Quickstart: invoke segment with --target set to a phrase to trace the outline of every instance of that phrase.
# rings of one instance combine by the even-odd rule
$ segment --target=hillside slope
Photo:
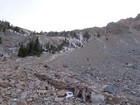
[[[140,38],[140,14],[135,18],[123,19],[115,23],[113,22],[109,23],[106,27],[99,28],[97,27],[80,30],[67,31],[61,32],[34,32],[21,28],[8,25],[7,24],[3,26],[3,22],[1,22],[0,27],[0,39],[1,37],[0,49],[0,105],[140,105]],[[44,51],[40,57],[34,56],[28,56],[24,58],[19,58],[17,55],[20,43],[24,43],[25,45],[32,39],[38,37],[40,42],[43,47]],[[53,53],[49,53],[46,44],[56,46],[63,45],[61,50]],[[73,95],[69,97],[65,94],[72,91]]]
[[[107,85],[112,85],[116,87],[117,87],[120,92],[123,92],[128,95],[132,95],[136,97],[140,97],[140,90],[139,92],[140,86],[140,35],[140,26],[139,28],[140,22],[140,15],[139,15],[135,18],[129,18],[125,20],[120,20],[119,22],[115,23],[109,23],[106,27],[100,28],[95,28],[87,29],[91,35],[92,37],[87,44],[83,47],[63,56],[58,57],[56,60],[52,61],[52,65],[56,65],[57,67],[55,68],[60,68],[64,70],[65,69],[62,65],[67,65],[69,71],[73,71],[74,73],[79,75],[82,78],[88,81],[94,82],[95,83],[100,86]],[[100,36],[96,35],[100,34]]]

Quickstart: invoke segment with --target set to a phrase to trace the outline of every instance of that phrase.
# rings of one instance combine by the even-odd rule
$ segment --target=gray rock
[[[29,105],[33,105],[32,104],[33,99],[30,98],[26,100]]]
[[[12,100],[12,101],[8,103],[11,105],[17,105],[17,104],[16,100]]]
[[[16,86],[15,87],[18,89],[23,89],[23,88],[22,84],[18,83],[14,85]]]
[[[29,87],[31,90],[34,86],[34,83],[32,82],[30,82]]]
[[[56,97],[55,100],[55,102],[63,101],[64,99],[65,98],[60,98]]]
[[[10,80],[11,85],[12,84],[16,83],[16,80]]]
[[[25,99],[29,93],[29,91],[26,91],[21,94],[21,99]]]
[[[106,85],[104,86],[103,87],[103,92],[106,92],[110,94],[116,95],[118,90],[116,87],[110,85]]]
[[[23,90],[20,89],[16,89],[16,93],[19,93]]]
[[[7,82],[0,82],[0,87],[6,88],[11,87],[11,84]]]
[[[27,105],[27,103],[24,99],[21,99],[17,100],[17,105]]]
[[[37,93],[42,94],[48,93],[47,92],[47,90],[37,90]]]
[[[35,86],[39,86],[41,82],[40,80],[36,80],[35,82]]]
[[[0,105],[2,103],[4,99],[2,98],[0,98]]]
[[[64,97],[66,95],[66,91],[65,90],[61,90],[57,92],[58,97]]]
[[[93,105],[98,104],[103,104],[105,101],[105,97],[101,94],[97,94],[93,92],[91,94],[91,100],[92,104],[95,104]]]
[[[2,102],[0,105],[7,105],[7,103],[6,102]]]

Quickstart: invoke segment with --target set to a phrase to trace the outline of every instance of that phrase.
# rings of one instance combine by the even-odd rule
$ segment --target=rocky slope
[[[1,57],[0,66],[0,105],[140,105],[140,58],[140,14],[135,18],[130,18],[121,20],[116,23],[112,22],[105,27],[99,28],[98,27],[80,30],[76,30],[67,32],[39,32],[41,33],[34,32],[20,28],[17,31],[17,28],[11,28],[1,29],[0,34],[1,39],[0,50]],[[43,54],[39,57],[33,56],[22,58],[17,58],[17,52],[19,47],[19,43],[24,42],[25,44],[29,41],[35,37],[39,37],[40,42],[43,46],[44,50]],[[60,45],[64,41],[69,42],[63,45],[63,50],[60,51],[53,54],[48,53],[46,47],[46,42],[56,46]],[[67,92],[71,92],[70,96]]]
[[[140,89],[139,85],[140,81],[140,65],[139,67],[140,59],[139,61],[140,55],[139,57],[140,51],[140,42],[139,44],[140,38],[140,33],[139,29],[140,19],[140,15],[139,15],[135,18],[130,18],[123,20],[118,21],[120,22],[114,23],[109,23],[106,27],[100,28],[95,28],[87,29],[91,35],[92,37],[89,42],[89,43],[84,46],[86,47],[77,50],[67,55],[60,57],[54,61],[53,60],[52,65],[57,65],[57,66],[62,68],[61,65],[66,64],[69,68],[69,70],[74,72],[80,76],[82,78],[88,81],[93,81],[98,85],[102,87],[104,85],[112,85],[117,88],[118,92],[118,93],[122,92],[128,96],[134,96],[139,102],[140,92],[139,88]]]

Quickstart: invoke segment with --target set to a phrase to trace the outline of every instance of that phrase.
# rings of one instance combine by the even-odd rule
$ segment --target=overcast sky
[[[15,25],[34,31],[55,31],[71,30],[76,29],[80,29],[97,26],[101,27],[106,25],[108,22],[117,21],[120,19],[130,17],[135,17],[139,12],[140,14],[140,0],[0,0],[0,19],[2,20],[6,20]]]

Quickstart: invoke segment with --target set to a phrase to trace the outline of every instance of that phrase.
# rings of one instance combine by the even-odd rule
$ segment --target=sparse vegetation
[[[64,41],[63,39],[63,42],[58,46],[61,48],[64,46],[68,47],[70,43],[69,42],[66,37]]]
[[[86,32],[83,34],[83,38],[86,38],[88,39],[92,36],[88,33],[90,32]]]
[[[10,23],[6,21],[0,21],[0,31],[1,31],[5,32],[6,30],[6,29],[10,28]]]
[[[48,35],[46,36],[54,37],[58,36],[59,33],[57,32],[50,32],[46,34]]]
[[[47,43],[46,46],[46,48],[48,52],[54,54],[57,50],[58,52],[58,50],[57,46],[53,45],[54,44]]]
[[[19,32],[20,32],[20,28],[16,26],[16,27],[13,28],[14,31]]]
[[[101,36],[98,32],[97,35],[98,38]]]
[[[88,33],[90,32],[86,32],[83,34],[83,38],[86,39],[87,43],[88,41],[91,37],[92,36]]]
[[[23,30],[19,27],[11,25],[10,26],[10,22],[4,21],[0,21],[0,31],[5,32],[7,28],[8,29],[11,29],[19,33],[20,33],[24,34]]]
[[[24,45],[23,44],[22,42],[20,45],[20,47],[18,51],[18,56],[21,57],[25,57],[26,55],[26,49]]]
[[[71,31],[70,34],[71,37],[74,38],[79,39],[79,36],[75,33],[77,32]]]
[[[108,41],[108,38],[106,38],[106,41]]]
[[[39,40],[37,37],[35,40],[31,40],[26,46],[22,43],[21,42],[20,47],[18,51],[18,56],[21,57],[32,56],[36,56],[34,55],[40,56],[43,50],[42,51],[42,46],[40,45]]]
[[[67,46],[68,48],[69,44],[69,43],[67,39],[65,37],[65,41],[64,39],[60,45],[55,45],[48,43],[46,44],[46,48],[48,52],[53,54],[62,50],[64,46]]]

